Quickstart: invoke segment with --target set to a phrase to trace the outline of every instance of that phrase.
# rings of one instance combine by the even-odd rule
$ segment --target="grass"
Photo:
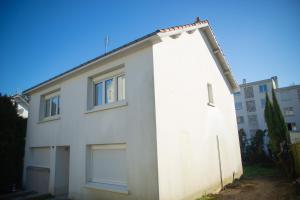
[[[265,165],[261,164],[255,164],[253,165],[248,165],[244,166],[244,177],[266,177],[277,176],[281,174],[279,170],[274,166]]]

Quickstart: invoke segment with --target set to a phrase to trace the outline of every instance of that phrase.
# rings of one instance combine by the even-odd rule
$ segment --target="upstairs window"
[[[246,101],[246,107],[248,112],[255,112],[256,110],[255,100],[250,100],[252,101]]]
[[[242,102],[236,102],[235,104],[235,108],[236,110],[240,110],[243,109]]]
[[[117,105],[114,103],[117,103],[125,100],[125,75],[122,68],[105,74],[94,77],[89,79],[88,108],[89,109],[91,109],[96,106],[101,106],[108,107],[105,105]]]
[[[242,116],[238,116],[237,119],[237,123],[240,124],[244,123],[244,117]]]
[[[41,119],[50,118],[56,116],[58,116],[60,113],[60,96],[59,92],[54,92],[49,94],[41,96],[41,113],[40,117]]]
[[[261,85],[259,85],[259,92],[262,93],[266,93],[267,91],[267,85],[265,84]]]
[[[285,113],[283,114],[287,116],[294,115],[294,112],[293,107],[287,107],[285,108],[284,108],[283,112]]]
[[[208,93],[208,104],[213,105],[214,104],[214,100],[213,91],[212,84],[208,83],[207,85]]]
[[[251,86],[247,86],[249,87],[245,87],[244,90],[245,97],[246,99],[249,98],[253,98],[254,96],[253,87]]]

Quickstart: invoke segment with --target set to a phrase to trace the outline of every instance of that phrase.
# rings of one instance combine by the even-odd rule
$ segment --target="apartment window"
[[[253,128],[257,128],[258,126],[258,122],[257,115],[248,115],[248,120],[249,126]]]
[[[293,115],[294,115],[294,112],[293,107],[287,107],[283,109],[284,115],[288,116]]]
[[[237,119],[237,123],[240,124],[244,123],[244,117],[242,116],[238,116]]]
[[[256,111],[255,100],[250,100],[252,101],[246,101],[246,107],[248,112],[255,112]]]
[[[291,101],[291,96],[289,92],[285,91],[281,92],[280,95],[281,101]]]
[[[93,95],[94,95],[93,99],[94,99],[93,105],[96,106],[104,105],[105,104],[109,104],[120,101],[125,100],[125,75],[123,74],[119,74],[115,75],[109,76],[109,78],[105,78],[101,79],[101,77],[93,80],[93,86],[94,90]]]
[[[289,131],[296,131],[297,130],[296,123],[292,122],[293,123],[287,123],[287,127]]]
[[[242,94],[239,92],[235,92],[234,95],[236,97],[238,97]]]
[[[253,87],[251,86],[246,87],[244,88],[245,98],[253,98],[254,96]]]
[[[111,191],[128,192],[127,183],[127,177],[126,148],[126,144],[102,144],[100,145],[89,145],[87,148],[87,160],[86,164],[87,172],[87,184],[93,187],[97,187],[102,189],[106,189]]]
[[[235,105],[235,109],[237,110],[241,110],[242,108],[242,102],[236,102]]]
[[[259,92],[262,93],[266,93],[267,91],[267,85],[265,84],[261,85],[259,85]]]
[[[261,108],[265,108],[266,100],[267,99],[262,99],[260,100],[261,106]]]
[[[56,116],[60,114],[60,97],[59,93],[53,93],[48,95],[42,96],[43,110],[43,118],[46,118]]]
[[[209,102],[208,103],[213,105],[214,103],[213,91],[212,84],[208,83],[207,85],[208,93],[208,98]]]

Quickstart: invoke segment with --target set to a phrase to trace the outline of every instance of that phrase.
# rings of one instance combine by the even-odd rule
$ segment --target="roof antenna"
[[[109,41],[109,37],[107,34],[104,40],[105,45],[104,43],[105,46],[105,55],[107,53]]]
[[[196,17],[195,23],[200,23],[201,21],[199,17]]]

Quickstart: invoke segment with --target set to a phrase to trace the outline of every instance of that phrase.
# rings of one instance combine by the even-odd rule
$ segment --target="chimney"
[[[243,79],[243,84],[246,84],[246,79]]]
[[[196,19],[194,23],[200,23],[201,21],[199,17],[196,17]]]

